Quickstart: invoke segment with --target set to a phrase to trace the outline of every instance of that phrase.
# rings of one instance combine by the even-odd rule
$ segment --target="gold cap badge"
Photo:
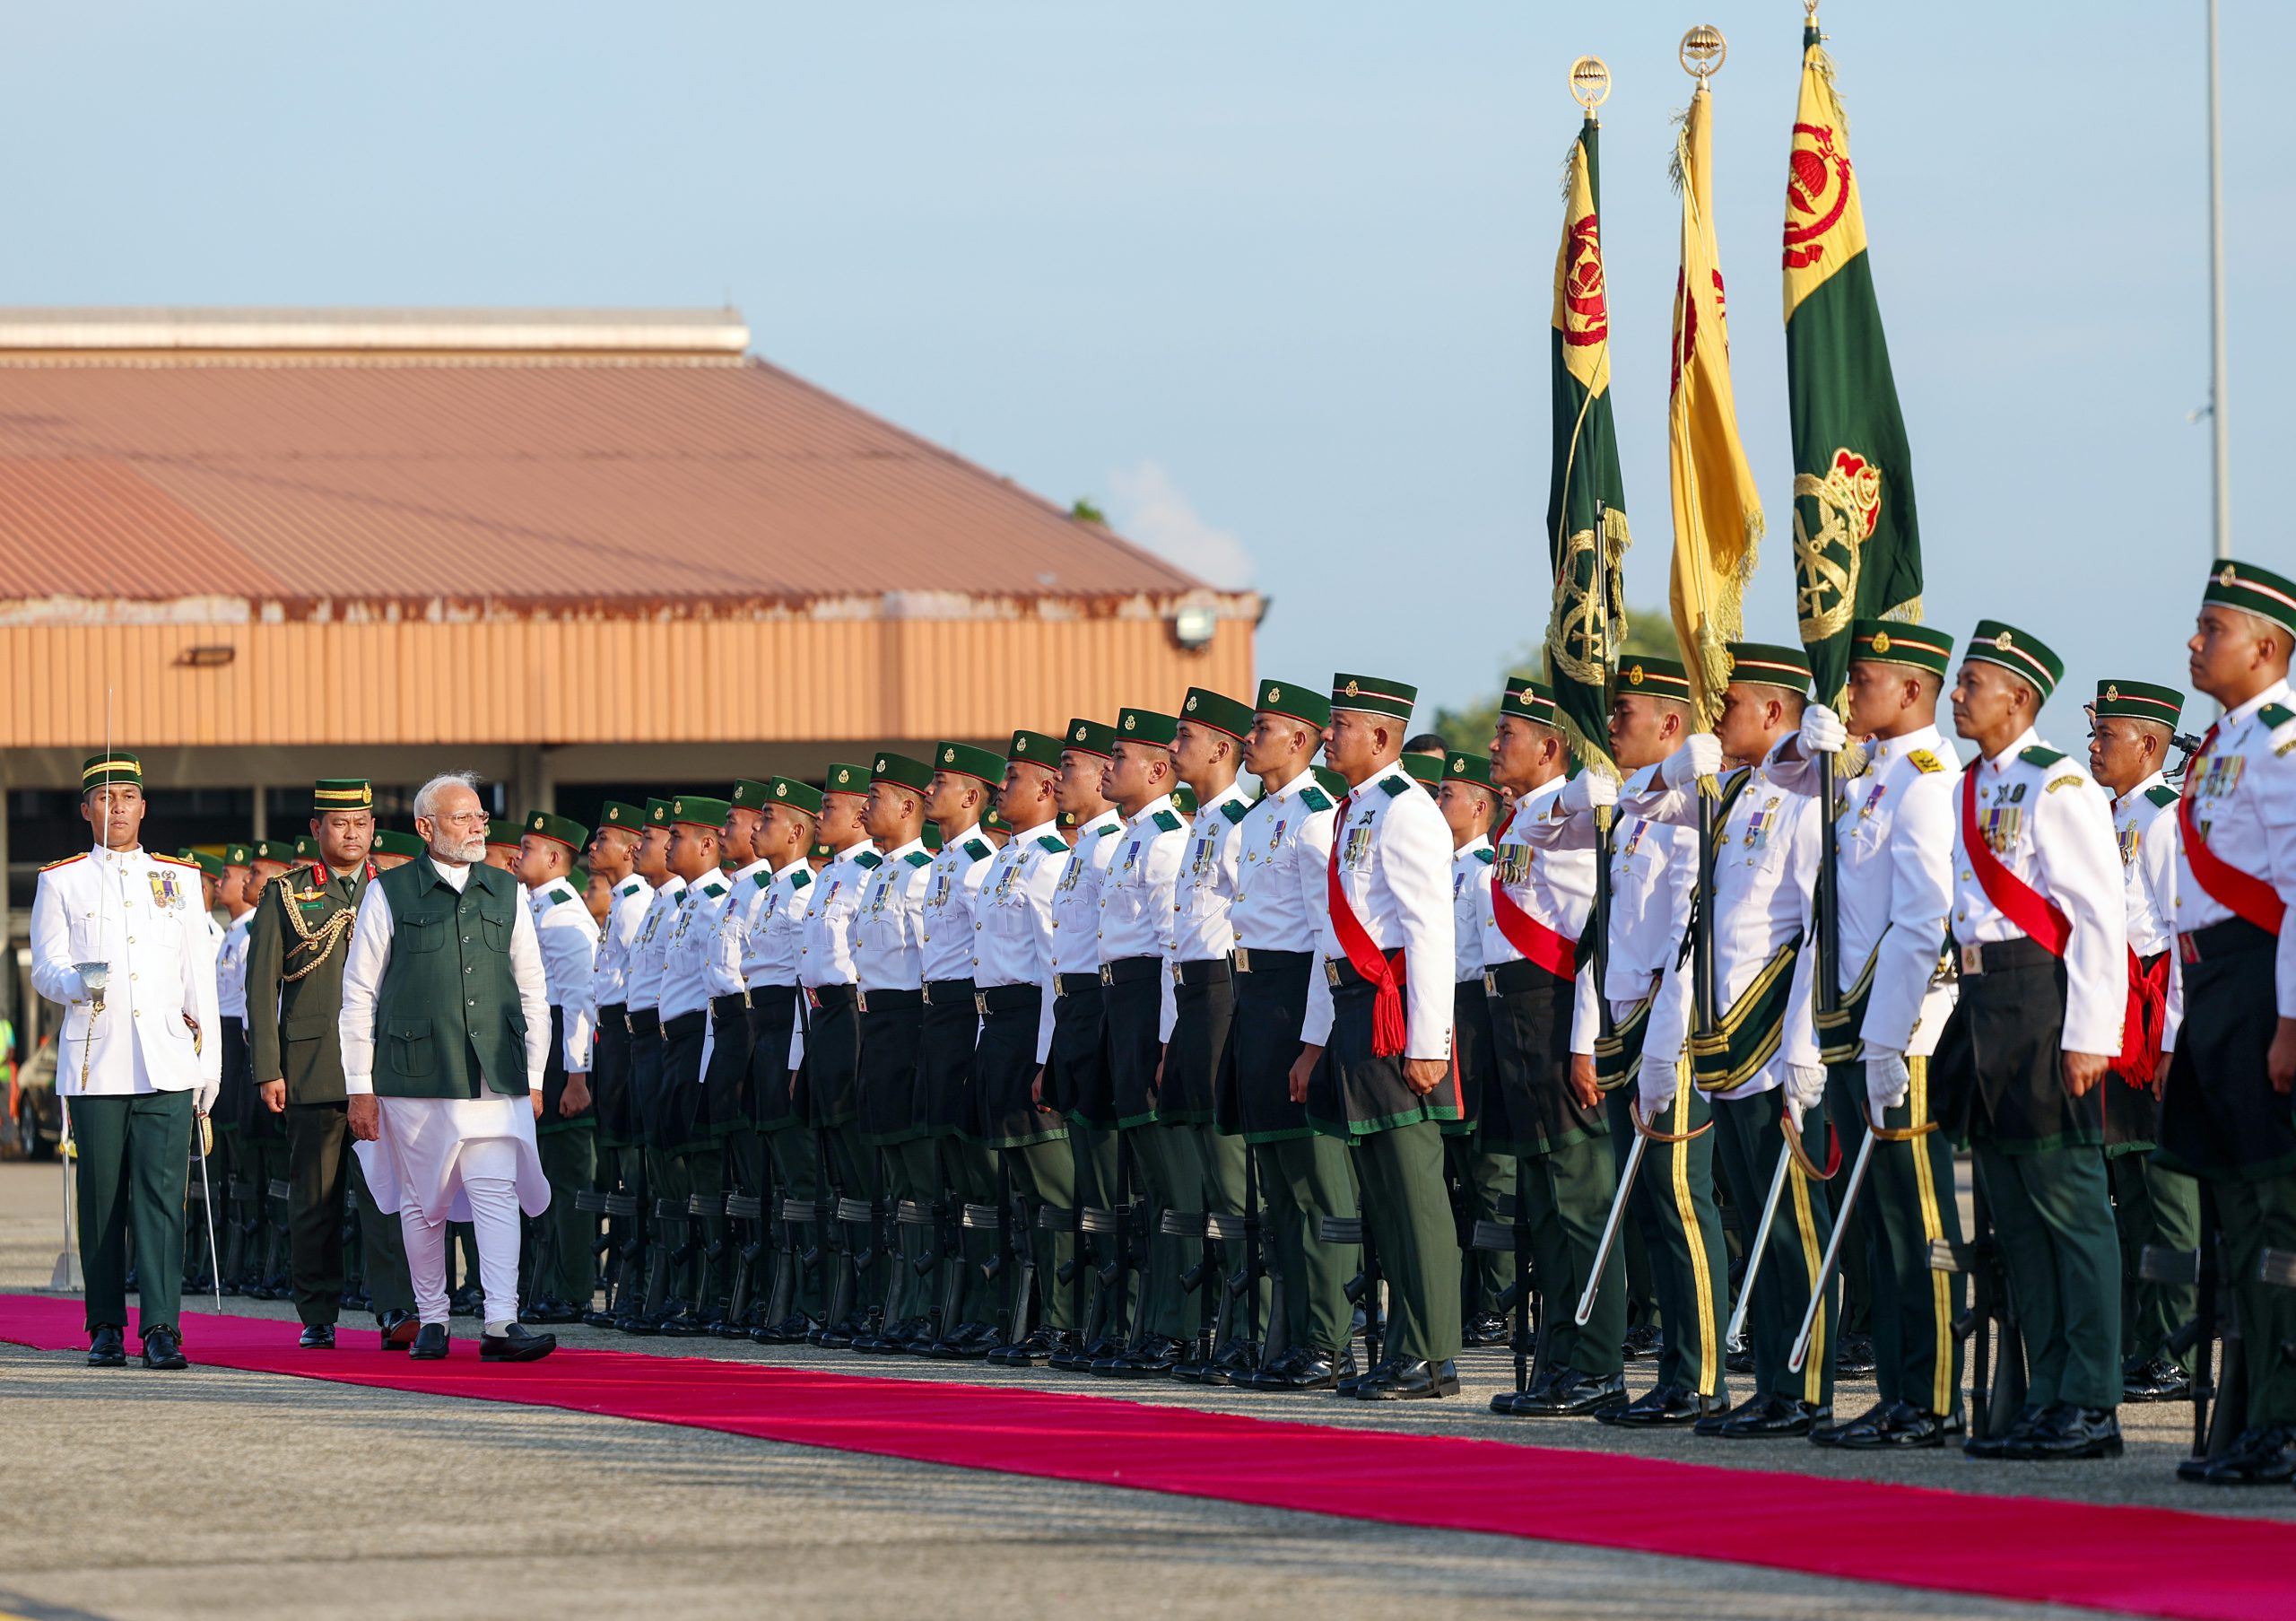
[[[1281,688],[1272,685],[1267,690],[1266,697],[1268,702],[1280,702],[1282,696]]]
[[[2105,696],[2109,702],[2118,702],[2120,696],[2117,684],[2109,684]]]
[[[1645,678],[1644,668],[1639,662],[1630,667],[1627,674],[1630,684],[1638,686],[1643,684]]]
[[[956,757],[953,747],[944,750],[944,759],[945,763],[953,763]]]
[[[1355,680],[1350,680],[1344,689],[1345,695],[1352,697],[1360,696],[1359,684]]]
[[[1126,731],[1129,732],[1135,729],[1135,717],[1128,714],[1124,717],[1123,726]]]
[[[1872,650],[1878,654],[1886,654],[1892,646],[1891,639],[1886,632],[1876,632],[1871,639]]]
[[[1198,700],[1195,695],[1191,694],[1187,698],[1184,710],[1188,712],[1193,712],[1197,709]]]
[[[2013,646],[2013,635],[2005,630],[1999,632],[1993,640],[1993,644],[1997,650],[2007,651]]]

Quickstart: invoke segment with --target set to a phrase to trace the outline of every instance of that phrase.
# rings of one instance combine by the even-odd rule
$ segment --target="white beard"
[[[432,855],[438,859],[465,865],[475,864],[484,859],[486,845],[483,836],[480,834],[458,845],[447,837],[435,838],[430,848]]]

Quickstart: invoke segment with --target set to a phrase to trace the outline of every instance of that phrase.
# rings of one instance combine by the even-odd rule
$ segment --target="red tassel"
[[[1403,987],[1405,977],[1405,952],[1399,949],[1387,957],[1387,977],[1376,991],[1373,1007],[1373,1053],[1380,1057],[1399,1056],[1406,1050],[1408,1033]]]
[[[2140,964],[2132,949],[2128,965],[2128,987],[2121,1048],[2111,1070],[2130,1086],[2148,1090],[2152,1086],[2165,1031],[2167,963],[2165,953],[2149,973]]]

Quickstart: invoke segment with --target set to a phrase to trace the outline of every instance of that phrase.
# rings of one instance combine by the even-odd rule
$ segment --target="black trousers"
[[[346,1200],[355,1203],[359,1223],[365,1285],[374,1312],[415,1309],[399,1220],[378,1209],[352,1150],[345,1102],[290,1103],[283,1117],[288,1146],[290,1196],[290,1275],[299,1318],[306,1324],[335,1323],[346,1278],[343,1237]]]

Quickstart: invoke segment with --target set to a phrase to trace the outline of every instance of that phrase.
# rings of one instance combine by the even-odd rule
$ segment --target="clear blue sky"
[[[865,4],[118,4],[14,7],[0,70],[7,227],[0,234],[0,301],[22,303],[738,304],[762,354],[1059,500],[1090,493],[1140,536],[1270,593],[1262,667],[1310,681],[1340,666],[1417,679],[1430,700],[1472,701],[1543,628],[1549,588],[1540,530],[1548,469],[1546,326],[1573,56],[1603,54],[1617,83],[1605,113],[1605,233],[1637,601],[1662,604],[1668,535],[1663,401],[1677,205],[1665,177],[1670,114],[1688,100],[1674,42],[1692,22],[1718,22],[1732,48],[1717,86],[1717,200],[1742,423],[1772,524],[1749,608],[1752,634],[1791,638],[1790,505],[1777,248],[1801,13],[1791,0],[1672,6],[1200,0],[877,0]],[[2019,620],[2068,657],[2068,690],[2109,674],[2173,681],[2207,550],[2206,337],[2203,5],[1834,2],[1827,10],[1920,489],[1933,618],[1961,637],[1980,613]],[[2276,475],[2291,431],[2290,207],[2277,6],[2230,0],[2224,20],[2236,554],[2296,569]],[[2058,742],[2078,742],[2080,714],[2063,698],[2050,710]]]

